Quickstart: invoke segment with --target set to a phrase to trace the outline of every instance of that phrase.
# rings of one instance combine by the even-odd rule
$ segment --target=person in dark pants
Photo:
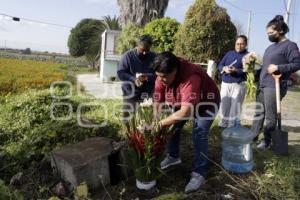
[[[211,79],[203,69],[183,59],[177,57],[173,54],[169,52],[165,52],[160,54],[155,58],[153,66],[157,77],[155,84],[154,99],[155,110],[159,111],[165,103],[173,108],[175,112],[159,122],[161,127],[168,126],[174,124],[171,138],[167,145],[167,156],[161,163],[161,169],[165,169],[173,165],[181,164],[179,148],[181,130],[188,119],[193,119],[193,123],[192,138],[195,150],[194,165],[190,180],[185,188],[185,192],[190,192],[198,189],[204,182],[207,170],[208,161],[206,157],[208,156],[208,133],[218,111],[220,100],[220,96],[218,88],[214,81]]]
[[[254,140],[258,139],[258,134],[262,128],[265,120],[266,120],[266,125],[263,131],[264,133],[264,138],[257,146],[258,149],[263,150],[268,148],[271,143],[271,132],[276,129],[277,121],[276,95],[275,88],[275,81],[272,75],[273,73],[278,74],[282,74],[280,83],[281,93],[281,100],[286,95],[287,89],[287,82],[290,76],[290,74],[300,69],[300,54],[297,45],[293,42],[286,38],[285,34],[289,31],[289,29],[282,16],[278,15],[267,24],[267,32],[269,39],[272,44],[265,51],[263,59],[263,64],[260,75],[259,85],[257,93],[256,102],[258,103],[251,130],[257,134],[257,136]]]
[[[117,73],[120,80],[124,82],[122,83],[123,101],[123,119],[124,123],[128,122],[128,118],[131,113],[135,112],[138,105],[143,99],[152,97],[156,77],[154,71],[151,66],[156,55],[154,52],[150,51],[152,44],[152,37],[145,35],[140,38],[137,47],[124,53],[120,62]]]

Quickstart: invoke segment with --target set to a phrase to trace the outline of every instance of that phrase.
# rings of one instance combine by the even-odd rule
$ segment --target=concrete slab
[[[86,182],[89,188],[93,190],[99,188],[103,184],[111,184],[110,176],[109,157],[114,150],[113,146],[113,142],[111,139],[100,137],[94,137],[86,140],[75,144],[66,145],[60,149],[56,150],[51,153],[51,165],[60,176],[66,181],[70,183],[70,188],[73,189],[83,182]]]
[[[122,99],[122,97],[121,82],[101,82],[100,78],[99,78],[98,74],[79,74],[81,75],[77,75],[77,81],[84,87],[86,92],[96,98],[101,99]]]

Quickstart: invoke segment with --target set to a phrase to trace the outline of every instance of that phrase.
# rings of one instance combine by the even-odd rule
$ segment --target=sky
[[[82,18],[95,18],[99,19],[103,16],[109,15],[113,16],[119,14],[119,8],[117,4],[117,0],[26,0],[0,0],[0,13],[18,17],[58,24],[66,26],[66,27],[55,26],[25,21],[16,22],[6,17],[0,16],[0,47],[23,48],[23,49],[28,47],[35,50],[54,52],[68,53],[67,41],[71,30]],[[215,0],[220,6],[226,8],[228,13],[232,20],[242,26],[242,30],[246,35],[248,21],[249,11],[252,10],[252,18],[250,36],[249,50],[256,52],[261,55],[270,43],[267,38],[265,26],[277,14],[284,15],[286,11],[285,0]],[[194,0],[169,0],[169,4],[165,16],[173,18],[182,23],[184,20],[185,14],[189,7],[193,4]],[[300,43],[300,29],[299,25],[300,19],[300,0],[293,0],[289,26],[291,30],[288,36],[291,40]]]

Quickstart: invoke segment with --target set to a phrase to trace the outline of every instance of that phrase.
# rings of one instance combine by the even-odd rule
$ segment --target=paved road
[[[98,76],[98,74],[80,74],[82,75],[77,75],[77,81],[81,83],[81,84],[85,89],[86,93],[92,95],[96,98],[101,99],[121,99],[122,97],[121,84],[120,82],[106,83],[101,82]]]

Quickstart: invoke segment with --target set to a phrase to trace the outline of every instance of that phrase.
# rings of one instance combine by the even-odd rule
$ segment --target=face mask
[[[275,42],[276,44],[279,40],[280,39],[275,36],[275,35],[269,35],[268,38],[270,42]]]

